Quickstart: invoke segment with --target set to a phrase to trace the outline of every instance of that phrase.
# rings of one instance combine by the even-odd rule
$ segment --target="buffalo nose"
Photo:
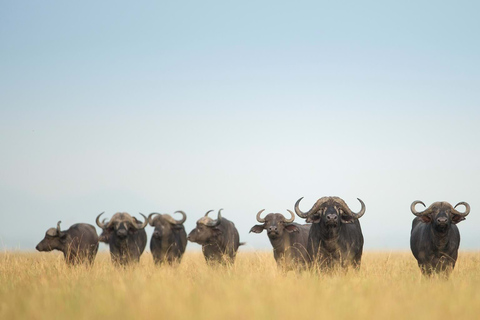
[[[118,230],[117,233],[118,236],[127,236],[127,230],[121,229],[123,230]]]
[[[439,217],[441,218],[437,218],[437,223],[442,224],[448,223],[446,222],[448,221],[446,217]]]
[[[269,229],[268,230],[269,232],[273,231],[277,231],[279,229],[277,227],[271,226],[267,228]]]
[[[338,219],[337,215],[333,214],[329,214],[326,216],[328,222],[329,221],[337,221]]]
[[[160,236],[160,232],[156,231],[153,233],[153,237],[159,238]]]

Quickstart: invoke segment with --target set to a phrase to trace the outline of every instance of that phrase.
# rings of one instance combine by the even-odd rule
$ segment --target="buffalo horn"
[[[416,211],[415,206],[418,204],[422,204],[425,208],[426,206],[422,201],[418,200],[417,200],[413,202],[410,207],[412,213],[416,216],[420,216],[427,212],[427,210],[422,211],[420,212]]]
[[[214,211],[215,210],[210,210],[206,212],[204,216],[206,216],[204,217],[208,216],[209,213]]]
[[[153,221],[152,217],[155,215],[160,214],[158,213],[154,212],[150,214],[149,215],[147,219],[150,226],[153,226]]]
[[[298,216],[305,219],[306,217],[307,219],[308,215],[313,213],[317,211],[323,204],[329,200],[329,197],[325,197],[321,198],[318,200],[317,201],[310,210],[304,213],[299,208],[299,204],[303,197],[298,200],[297,201],[295,205],[295,211]]]
[[[264,223],[265,222],[265,218],[262,219],[261,217],[261,213],[266,209],[263,209],[259,211],[256,216],[256,220],[261,223]]]
[[[456,204],[454,208],[454,210],[455,214],[457,214],[463,217],[467,216],[470,212],[470,205],[468,203],[464,202],[459,202],[461,203]],[[460,205],[466,206],[465,207],[465,212],[462,213],[456,210],[455,209],[455,208]]]
[[[141,230],[139,229],[144,229],[148,223],[148,220],[146,216],[141,213],[138,213],[143,216],[145,221],[144,222],[141,226],[139,226],[135,223],[133,223],[133,225],[136,229]]]
[[[286,217],[284,221],[287,223],[291,223],[293,222],[295,218],[295,214],[290,210],[287,209],[287,211],[291,214],[291,218],[290,219],[286,219]]]
[[[299,198],[295,204],[295,209],[294,207],[296,214],[300,217],[306,219],[308,215],[308,211],[307,213],[302,212],[299,207],[299,205],[300,201],[304,198],[302,196],[300,199]]]
[[[206,225],[210,227],[215,227],[219,225],[221,222],[222,218],[221,211],[224,209],[220,209],[218,212],[218,215],[216,220],[211,221]],[[213,211],[212,209],[211,211]]]
[[[61,231],[60,227],[61,221],[58,221],[57,226],[57,234],[60,235]]]
[[[361,204],[361,210],[357,213],[354,212],[349,208],[348,207],[350,215],[357,219],[361,218],[364,214],[366,210],[366,207],[364,203],[361,199],[357,198]]]
[[[100,222],[100,216],[105,213],[103,212],[101,213],[97,216],[96,221],[97,227],[98,225],[101,229],[105,229],[105,224],[102,222]]]
[[[175,211],[175,213],[179,213],[182,214],[183,218],[182,216],[182,219],[179,220],[175,220],[175,224],[179,225],[184,223],[185,222],[187,218],[186,214],[182,211],[178,210],[179,211]]]

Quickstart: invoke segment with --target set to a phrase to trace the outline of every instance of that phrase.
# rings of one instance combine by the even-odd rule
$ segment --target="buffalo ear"
[[[253,232],[255,233],[259,233],[263,232],[264,228],[264,226],[262,225],[256,225],[252,227],[249,233]]]
[[[173,224],[172,227],[172,229],[179,230],[183,229],[183,224]]]
[[[465,217],[459,215],[453,214],[452,221],[455,225],[456,224],[466,219]]]
[[[355,221],[353,217],[351,216],[346,215],[342,215],[341,218],[342,223],[349,224],[354,222]]]
[[[295,232],[299,232],[299,230],[297,226],[292,224],[288,224],[290,225],[285,225],[285,230],[290,233]]]
[[[425,223],[430,223],[432,221],[432,217],[431,216],[427,214],[428,215],[424,215],[420,216],[420,219]]]
[[[223,232],[217,227],[215,227],[212,229],[215,236],[219,236],[223,234]]]
[[[306,218],[306,222],[309,223],[319,223],[321,219],[322,218],[318,215],[313,215],[315,216],[309,216]]]

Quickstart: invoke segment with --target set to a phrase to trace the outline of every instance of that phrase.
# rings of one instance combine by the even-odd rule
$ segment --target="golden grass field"
[[[59,253],[31,253],[5,252],[0,255],[0,319],[235,319],[480,319],[480,253],[460,252],[456,268],[448,280],[439,277],[423,278],[410,252],[379,253],[373,252],[364,252],[361,271],[336,272],[329,274],[320,274],[312,272],[292,272],[284,273],[277,269],[271,252],[256,252],[239,252],[235,266],[210,268],[206,265],[201,252],[187,252],[179,268],[155,267],[150,253],[144,253],[139,265],[126,268],[117,268],[111,265],[109,252],[99,252],[93,267],[67,267]]]

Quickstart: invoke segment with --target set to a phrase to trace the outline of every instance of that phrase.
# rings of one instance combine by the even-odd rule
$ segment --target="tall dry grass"
[[[188,252],[178,268],[154,267],[150,253],[144,254],[139,265],[126,268],[115,268],[110,262],[109,253],[100,252],[93,267],[66,267],[62,255],[51,253],[7,253],[0,254],[0,319],[208,319],[352,319],[480,319],[480,253],[460,253],[456,268],[448,280],[438,277],[428,278],[422,277],[414,259],[409,252],[401,253],[364,253],[361,271],[335,272],[330,274],[283,272],[278,270],[270,252],[239,252],[234,267],[207,267],[201,253]]]

